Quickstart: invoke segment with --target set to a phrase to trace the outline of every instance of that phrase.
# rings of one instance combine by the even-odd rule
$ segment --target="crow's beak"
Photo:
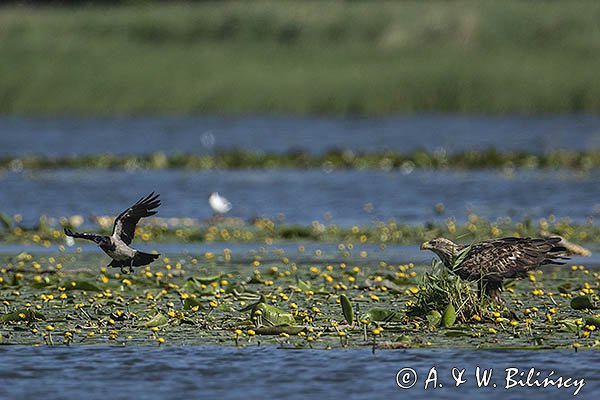
[[[428,242],[423,242],[420,246],[420,250],[429,250],[433,248],[433,246]]]

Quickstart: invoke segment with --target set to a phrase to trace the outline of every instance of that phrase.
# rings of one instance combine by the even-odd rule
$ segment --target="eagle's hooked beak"
[[[420,246],[420,250],[429,250],[433,248],[433,246],[427,241],[428,242],[423,242]]]

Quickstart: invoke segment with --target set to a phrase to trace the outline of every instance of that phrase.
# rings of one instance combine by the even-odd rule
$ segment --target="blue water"
[[[556,399],[572,398],[575,388],[505,388],[505,369],[513,367],[525,372],[534,367],[543,379],[554,369],[554,377],[562,376],[586,381],[577,398],[592,399],[600,388],[596,352],[537,351],[407,350],[376,351],[375,355],[369,350],[292,350],[263,347],[236,348],[230,347],[79,347],[37,348],[0,346],[0,398],[5,399],[121,399],[253,399],[272,398],[276,399],[335,398],[356,399],[429,398]],[[400,389],[396,383],[396,373],[403,368],[413,368],[417,375],[417,383],[411,389]],[[476,366],[493,370],[490,386],[479,388],[474,377]],[[440,387],[424,389],[426,379],[432,367],[436,367]],[[456,387],[451,373],[453,367],[465,369],[466,383]]]
[[[600,216],[600,175],[594,171],[586,174],[566,171],[390,171],[270,170],[219,171],[117,171],[53,170],[16,172],[0,171],[0,213],[23,215],[27,223],[33,223],[42,215],[58,217],[76,214],[115,215],[145,193],[156,191],[162,194],[161,216],[208,218],[211,214],[206,201],[208,193],[218,190],[234,204],[232,215],[245,219],[268,217],[295,224],[309,225],[314,220],[345,225],[363,225],[378,220],[415,224],[452,217],[463,222],[471,211],[490,219],[509,217],[514,218],[569,217],[581,223]],[[560,149],[585,150],[600,148],[600,116],[480,117],[441,115],[407,116],[368,119],[279,117],[149,117],[127,118],[38,118],[0,117],[0,156],[20,156],[33,153],[47,156],[110,153],[146,154],[158,151],[168,152],[207,153],[230,148],[270,152],[285,152],[296,148],[317,154],[333,148],[359,151],[388,150],[407,152],[420,148],[450,152],[493,147],[502,150],[519,150],[537,152]],[[442,215],[435,214],[436,203],[443,203],[447,211]]]
[[[209,153],[218,149],[236,148],[255,151],[284,152],[293,149],[301,149],[314,153],[320,153],[333,148],[365,151],[388,150],[407,152],[420,148],[432,150],[445,149],[449,152],[493,147],[503,150],[519,150],[539,152],[561,148],[582,150],[600,147],[600,116],[551,116],[525,117],[515,116],[487,117],[450,115],[420,115],[377,118],[321,118],[245,116],[239,117],[153,117],[93,118],[40,118],[0,117],[0,156],[10,155],[41,154],[52,156],[97,153],[143,154],[157,151],[195,153]]]
[[[0,399],[127,399],[274,398],[278,399],[339,398],[351,399],[430,398],[559,399],[572,398],[574,389],[538,388],[504,389],[503,374],[507,367],[536,368],[545,376],[554,368],[557,374],[586,380],[578,398],[593,398],[600,389],[597,352],[560,351],[386,350],[372,354],[370,350],[287,350],[270,347],[86,347],[40,347],[0,346]],[[308,225],[315,220],[343,225],[360,225],[379,220],[416,224],[453,217],[461,222],[472,211],[490,219],[557,216],[592,222],[600,216],[600,175],[596,171],[586,174],[564,171],[465,171],[310,171],[288,170],[221,171],[112,171],[56,170],[44,171],[0,172],[0,212],[23,215],[26,223],[32,224],[43,214],[54,218],[82,213],[89,221],[92,215],[115,215],[147,192],[158,191],[163,200],[159,216],[207,218],[210,214],[206,201],[207,193],[218,190],[233,202],[232,215],[246,220],[260,215],[291,223]],[[391,150],[408,152],[421,148],[451,152],[487,148],[541,152],[558,149],[584,150],[600,148],[600,116],[482,117],[426,115],[375,119],[272,117],[39,118],[0,117],[0,157],[39,154],[49,156],[107,153],[134,154],[185,152],[203,154],[231,148],[278,153],[300,148],[316,155],[333,148],[360,151]],[[323,249],[322,261],[340,257],[333,244],[306,244],[306,256],[297,254],[297,244],[258,247],[255,243],[233,245],[234,260],[244,260],[259,252],[267,261],[279,247],[298,260],[312,257],[315,249]],[[364,262],[428,262],[433,257],[412,246],[389,246],[383,250],[367,244],[369,255]],[[160,244],[162,254],[203,254],[206,250],[219,254],[232,244],[215,243],[189,246]],[[472,378],[476,367],[493,368],[497,388],[478,388]],[[420,379],[412,389],[403,390],[396,385],[396,373],[403,368],[414,368]],[[424,378],[435,365],[442,388],[424,390]],[[451,368],[466,368],[467,383],[452,388]],[[0,244],[0,253],[9,255],[33,248]],[[446,205],[442,216],[433,211],[437,202]],[[597,258],[585,260],[585,264],[600,264]],[[40,247],[41,252],[54,251]]]
[[[491,220],[508,217],[521,221],[526,215],[535,219],[552,215],[559,218],[569,217],[578,223],[600,218],[600,174],[593,172],[587,174],[565,171],[516,171],[509,174],[496,171],[430,171],[416,170],[409,174],[399,172],[371,171],[273,170],[207,171],[193,172],[177,170],[160,171],[68,170],[0,173],[0,211],[9,215],[22,214],[28,223],[34,223],[40,215],[57,217],[80,214],[86,217],[93,215],[115,215],[150,191],[160,192],[163,202],[158,216],[207,218],[212,214],[207,202],[207,194],[217,190],[234,204],[230,215],[247,220],[257,217],[267,217],[291,224],[309,225],[313,221],[330,222],[345,226],[369,224],[376,220],[385,221],[393,220],[405,224],[417,224],[454,217],[463,222],[471,211]],[[444,203],[446,211],[440,215],[434,211],[437,203]]]

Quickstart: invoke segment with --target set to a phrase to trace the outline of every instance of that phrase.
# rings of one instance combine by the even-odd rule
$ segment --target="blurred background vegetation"
[[[488,113],[598,113],[600,109],[600,2],[596,0],[551,1],[490,1],[486,0],[432,1],[289,1],[281,0],[175,2],[171,1],[27,1],[5,3],[0,9],[0,114],[94,115],[236,113],[383,115],[393,113],[438,112]]]

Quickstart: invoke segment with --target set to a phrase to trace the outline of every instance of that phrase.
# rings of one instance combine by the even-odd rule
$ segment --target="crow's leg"
[[[126,274],[127,273],[123,268],[123,266],[115,265],[116,261],[114,260],[105,267],[107,268],[111,268],[120,267],[120,270],[122,274]]]
[[[122,274],[127,274],[127,272],[124,268],[126,265],[121,262],[123,261],[120,261],[113,259],[111,262],[107,267],[115,268],[119,267]]]

